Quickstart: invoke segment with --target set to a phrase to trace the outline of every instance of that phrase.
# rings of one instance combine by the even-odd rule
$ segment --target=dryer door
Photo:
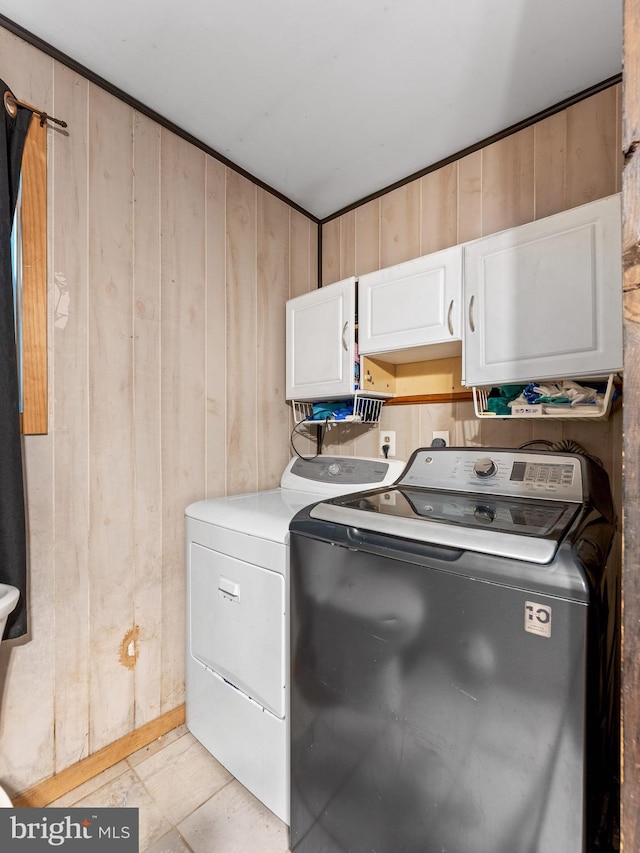
[[[195,543],[190,544],[191,593],[190,650],[194,657],[251,698],[280,718],[285,717],[285,578],[278,573],[241,561]]]

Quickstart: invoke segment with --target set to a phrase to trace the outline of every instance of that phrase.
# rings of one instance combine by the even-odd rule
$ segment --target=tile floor
[[[180,726],[54,802],[50,806],[70,807],[79,806],[104,807],[108,806],[135,807],[139,808],[140,853],[282,853],[288,850],[287,827],[230,775],[184,727]]]

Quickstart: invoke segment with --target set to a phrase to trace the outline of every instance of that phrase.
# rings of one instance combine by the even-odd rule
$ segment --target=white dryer
[[[395,483],[404,469],[404,461],[322,456],[292,459],[282,475],[280,488],[269,491],[199,501],[186,508],[187,640],[186,663],[186,723],[193,735],[252,793],[285,822],[289,823],[289,523],[299,510],[322,499]]]

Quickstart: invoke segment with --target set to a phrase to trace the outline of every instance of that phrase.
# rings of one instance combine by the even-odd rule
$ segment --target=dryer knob
[[[494,462],[489,457],[485,457],[476,460],[473,467],[474,474],[480,478],[488,478],[493,476],[497,473],[497,468]]]
[[[333,476],[337,475],[340,471],[340,465],[336,463],[333,463],[329,465],[328,469],[328,473]]]

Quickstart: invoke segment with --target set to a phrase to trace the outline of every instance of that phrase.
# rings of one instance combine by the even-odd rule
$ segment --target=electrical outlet
[[[383,448],[385,445],[389,445],[388,457],[395,457],[396,453],[396,435],[395,431],[387,430],[380,430],[379,447],[379,455],[384,458],[385,454]]]
[[[449,446],[449,430],[444,430],[442,431],[433,431],[432,436],[432,440],[439,438],[444,440],[446,446]]]

